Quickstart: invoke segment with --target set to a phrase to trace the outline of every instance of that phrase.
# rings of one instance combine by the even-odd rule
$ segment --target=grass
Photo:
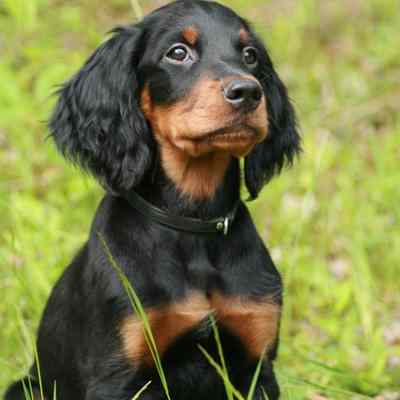
[[[317,399],[317,395],[337,400],[371,398],[387,391],[398,391],[400,384],[400,342],[391,329],[400,318],[399,294],[400,250],[400,145],[400,60],[397,42],[400,13],[397,0],[379,0],[324,2],[313,0],[262,0],[245,1],[225,1],[249,18],[266,41],[281,75],[287,84],[296,106],[304,138],[304,154],[295,167],[271,183],[256,202],[249,204],[258,227],[284,277],[286,291],[278,372],[284,399]],[[44,123],[55,100],[50,96],[56,86],[74,72],[114,25],[135,19],[134,2],[146,12],[154,3],[144,1],[112,0],[101,6],[93,0],[78,3],[52,0],[4,0],[0,5],[0,288],[2,295],[0,307],[0,394],[10,380],[20,377],[35,356],[32,347],[25,338],[20,320],[33,337],[50,289],[75,252],[86,238],[90,222],[102,192],[97,185],[65,163],[45,138],[47,134]]]

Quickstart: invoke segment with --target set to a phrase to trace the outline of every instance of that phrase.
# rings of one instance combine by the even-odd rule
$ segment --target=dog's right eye
[[[190,49],[185,44],[180,43],[176,44],[175,44],[166,52],[165,57],[168,61],[175,63],[181,64],[194,61],[194,57]]]

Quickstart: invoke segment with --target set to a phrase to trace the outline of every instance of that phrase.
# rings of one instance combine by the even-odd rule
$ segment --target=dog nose
[[[250,111],[255,109],[259,104],[262,98],[262,90],[260,85],[256,81],[247,79],[248,80],[236,80],[230,81],[227,85],[223,87],[224,96],[227,102],[231,104],[234,108],[242,110]]]

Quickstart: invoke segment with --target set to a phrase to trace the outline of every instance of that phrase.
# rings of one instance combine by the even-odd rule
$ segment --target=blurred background
[[[278,371],[284,399],[400,399],[400,13],[399,0],[348,0],[328,1],[306,0],[223,1],[250,20],[266,42],[279,72],[288,87],[298,113],[304,140],[304,153],[295,166],[265,188],[259,200],[249,204],[260,232],[284,278],[286,290]],[[0,383],[0,394],[8,381],[20,377],[32,361],[32,343],[43,307],[53,284],[87,236],[90,222],[103,192],[97,184],[65,163],[48,140],[45,122],[54,103],[53,91],[79,67],[115,25],[134,22],[139,12],[147,12],[164,3],[159,1],[98,0],[1,0],[0,5]]]

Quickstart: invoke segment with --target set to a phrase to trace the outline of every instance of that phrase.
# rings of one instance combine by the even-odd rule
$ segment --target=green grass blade
[[[263,400],[269,400],[267,394],[266,395],[265,391],[263,387],[262,390]]]
[[[132,399],[133,400],[138,400],[141,395],[150,385],[153,382],[151,381],[150,381],[142,387],[135,395]]]
[[[241,399],[244,399],[242,395],[236,390],[230,380],[230,379],[225,359],[223,352],[222,343],[220,337],[218,328],[214,317],[211,317],[211,319],[214,336],[215,341],[217,345],[218,354],[220,359],[221,365],[222,366],[218,365],[204,348],[200,346],[199,347],[203,354],[211,364],[217,371],[222,378],[224,383],[225,388],[228,399],[233,399],[234,394]],[[265,353],[263,353],[257,365],[255,372],[253,376],[248,394],[246,400],[252,400],[254,396],[258,379],[261,372],[261,369]]]
[[[229,386],[233,394],[236,398],[238,400],[245,400],[243,396],[241,394],[233,385],[228,378],[224,372],[223,368],[221,367],[201,345],[198,345],[198,347],[207,360],[210,364],[210,365],[214,367],[219,376],[223,379],[225,385]]]
[[[41,371],[40,364],[39,356],[35,342],[35,341],[25,323],[22,316],[17,309],[17,315],[18,323],[20,327],[20,332],[22,333],[24,340],[29,348],[32,349],[34,356],[34,360],[36,365],[38,378],[38,382],[40,395],[41,400],[45,399],[42,381]],[[34,398],[32,385],[30,376],[28,376],[29,387],[29,391],[32,399]],[[24,387],[24,381],[23,384]]]
[[[24,380],[22,380],[22,384],[24,393],[24,396],[26,400],[32,400],[33,398],[33,390],[30,377],[28,377],[29,387],[30,388],[27,388]]]
[[[261,372],[261,369],[263,362],[265,354],[265,352],[264,351],[258,363],[254,374],[252,380],[247,398],[247,400],[252,400],[254,396],[258,379]]]
[[[223,352],[222,344],[220,338],[219,332],[214,316],[210,316],[214,335],[215,343],[216,341],[219,356],[222,366],[222,370],[226,379],[223,380],[228,400],[233,400],[233,395],[231,387],[231,385],[227,384],[228,380],[230,383],[230,380],[228,370],[226,365],[225,358]]]
[[[36,366],[38,377],[39,388],[41,399],[42,400],[46,399],[45,398],[43,388],[41,372],[39,356],[36,346],[33,346],[34,350],[34,355]]]
[[[338,388],[317,383],[307,380],[308,379],[295,378],[291,376],[286,376],[288,381],[294,384],[301,385],[314,388],[322,391],[326,393],[335,394],[342,395],[340,396],[345,396],[350,399],[356,399],[354,398],[363,399],[368,399],[370,400],[374,398],[372,397],[355,392]]]
[[[162,365],[161,360],[151,328],[147,315],[142,305],[140,300],[129,281],[112,255],[110,250],[103,236],[99,232],[98,234],[99,238],[107,256],[112,266],[117,273],[124,288],[127,294],[131,304],[135,312],[140,318],[143,325],[143,330],[146,342],[151,353],[153,359],[162,385],[165,393],[168,400],[171,400],[166,376]]]
[[[56,400],[57,398],[57,388],[56,381],[54,381],[53,390],[53,400]]]
[[[141,6],[139,0],[131,0],[131,5],[133,9],[137,20],[141,20],[143,17],[143,11]]]

